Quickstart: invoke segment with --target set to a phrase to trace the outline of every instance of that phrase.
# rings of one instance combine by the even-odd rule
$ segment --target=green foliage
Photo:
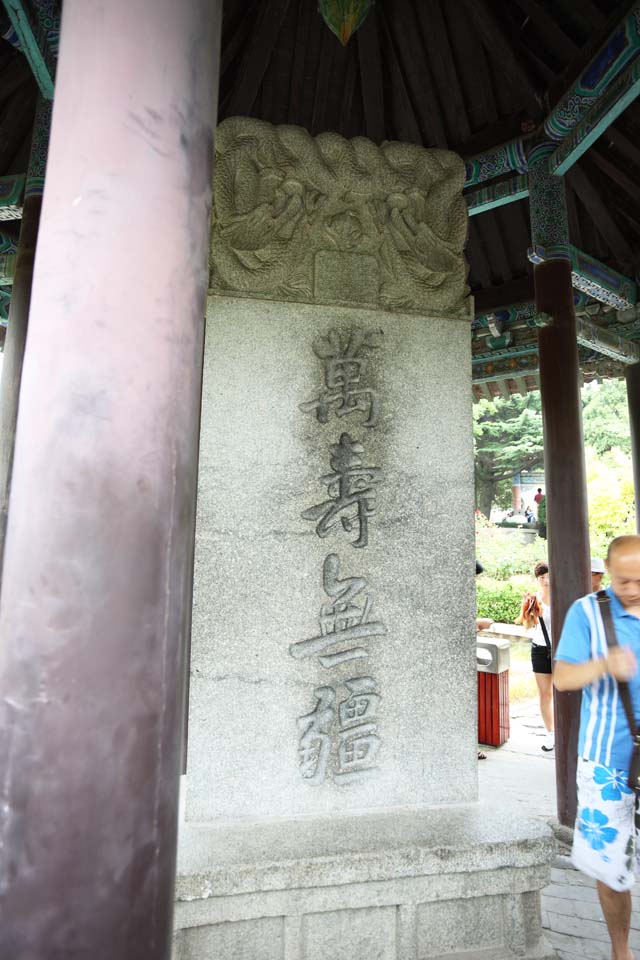
[[[591,551],[593,555],[604,556],[609,542],[616,536],[635,533],[635,513],[631,458],[620,449],[615,449],[599,457],[594,448],[587,448],[586,453],[587,481]]]
[[[497,580],[507,580],[511,577],[519,575],[531,575],[536,562],[546,557],[546,544],[537,536],[530,543],[524,543],[521,532],[511,532],[487,521],[482,515],[476,515],[476,557],[483,565],[486,575]]]
[[[630,454],[631,446],[626,387],[623,380],[606,380],[600,383],[588,384],[582,390],[583,410],[582,415],[585,446],[591,447],[599,456],[618,448],[624,453]]]
[[[532,471],[539,469],[543,463],[542,420],[540,394],[534,391],[524,396],[517,395],[508,400],[497,398],[493,400],[482,400],[474,405],[475,474],[478,507],[488,516],[496,495],[498,484],[509,480],[514,474],[525,468]],[[501,491],[503,501],[505,491]]]
[[[506,623],[513,623],[520,611],[522,596],[525,591],[512,583],[497,583],[479,581],[476,588],[477,606],[477,616],[490,618],[497,622]]]

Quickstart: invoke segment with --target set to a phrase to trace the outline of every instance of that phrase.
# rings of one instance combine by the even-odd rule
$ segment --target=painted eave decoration
[[[318,9],[326,24],[345,47],[351,36],[361,26],[374,3],[374,0],[319,0]]]

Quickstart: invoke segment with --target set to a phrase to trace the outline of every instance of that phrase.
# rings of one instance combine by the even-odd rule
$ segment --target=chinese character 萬
[[[359,412],[366,414],[365,427],[373,427],[377,423],[379,407],[376,391],[362,385],[362,377],[366,368],[367,361],[362,355],[364,349],[377,349],[377,334],[364,332],[358,329],[351,329],[344,343],[337,330],[330,330],[326,338],[319,338],[314,344],[314,354],[324,361],[325,389],[313,400],[302,403],[298,407],[305,413],[315,412],[318,421],[324,424],[328,422],[330,410],[334,408],[336,415],[340,417]]]
[[[381,472],[379,468],[362,466],[363,446],[353,440],[346,432],[340,435],[339,443],[330,445],[331,455],[330,464],[335,473],[322,476],[321,481],[326,485],[329,499],[302,512],[301,516],[305,519],[313,521],[317,520],[316,531],[321,538],[325,538],[340,519],[343,530],[350,532],[357,528],[358,535],[352,546],[358,548],[364,548],[368,542],[368,518],[374,513],[375,486],[379,481]]]
[[[367,580],[362,577],[350,577],[339,580],[340,564],[339,557],[332,553],[325,558],[323,569],[323,589],[332,602],[321,604],[319,619],[320,632],[318,636],[291,644],[289,650],[294,658],[301,659],[318,655],[321,664],[328,668],[345,661],[368,657],[368,652],[364,647],[356,645],[358,641],[373,637],[386,636],[386,627],[382,622],[371,620],[373,603],[367,593],[359,597],[367,588]],[[336,652],[324,653],[330,647],[343,647]],[[356,603],[356,598],[360,598],[360,604]]]
[[[335,700],[335,690],[331,687],[318,687],[314,691],[317,701],[315,709],[310,713],[297,719],[297,724],[300,735],[298,750],[300,772],[303,779],[313,785],[324,782],[326,775],[331,749],[330,728],[335,716],[334,704]]]

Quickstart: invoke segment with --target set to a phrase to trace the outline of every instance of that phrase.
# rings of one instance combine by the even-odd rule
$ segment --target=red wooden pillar
[[[1,575],[17,418],[19,397],[27,332],[35,254],[42,200],[51,114],[51,103],[39,96],[36,111],[17,254],[0,383],[0,579]]]
[[[539,312],[549,315],[550,324],[539,331],[540,378],[543,418],[548,544],[552,607],[552,633],[556,645],[567,610],[574,600],[590,591],[590,568],[587,501],[582,429],[578,350],[568,243],[569,239],[563,179],[549,175],[547,160],[556,145],[537,142],[529,154],[529,178],[534,270],[536,305]],[[557,817],[563,825],[573,826],[576,812],[576,790],[575,781],[581,692],[554,693],[556,739]]]
[[[640,362],[627,366],[625,373],[626,379],[631,441],[634,485],[636,510],[636,530],[640,534]]]
[[[203,322],[208,273],[209,221],[221,0],[65,0],[49,156],[31,299],[28,345],[23,369],[0,603],[0,768],[2,772],[0,886],[0,957],[91,957],[96,960],[168,960],[170,955],[182,717],[182,660],[193,533]]]

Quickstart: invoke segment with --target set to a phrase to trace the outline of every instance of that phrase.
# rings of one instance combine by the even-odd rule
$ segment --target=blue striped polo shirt
[[[631,751],[631,736],[615,680],[610,676],[606,675],[582,689],[582,697],[578,753],[580,757],[622,770],[628,770]],[[594,592],[576,601],[568,611],[554,659],[574,663],[579,663],[608,656],[604,627]],[[612,618],[619,644],[631,647],[640,664],[640,618],[628,613],[609,587],[606,592],[610,598]],[[640,720],[640,671],[628,682],[636,718]]]

